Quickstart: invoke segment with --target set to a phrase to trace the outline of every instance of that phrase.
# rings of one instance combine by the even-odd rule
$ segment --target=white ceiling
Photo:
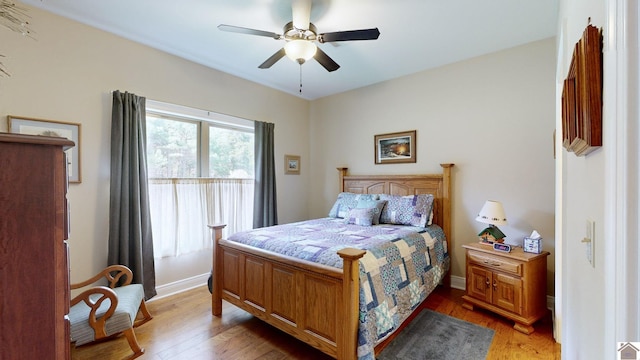
[[[21,0],[26,4],[52,12],[230,74],[309,99],[315,99],[538,40],[556,35],[558,0],[313,0],[311,18],[320,33],[378,27],[381,34],[378,40],[318,44],[341,68],[330,73],[313,59],[302,65],[303,93],[299,94],[300,65],[285,57],[268,69],[257,69],[260,64],[283,46],[284,40],[219,31],[216,26],[223,24],[252,28],[282,34],[282,28],[291,18],[291,0]]]

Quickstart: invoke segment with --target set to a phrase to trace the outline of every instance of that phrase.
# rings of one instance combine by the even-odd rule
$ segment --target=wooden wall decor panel
[[[577,136],[576,128],[577,116],[576,85],[576,60],[575,49],[574,51],[567,78],[564,80],[562,98],[562,120],[563,147],[569,151],[572,143]]]
[[[581,151],[575,153],[579,156],[586,155],[598,148],[602,146],[602,67],[602,35],[600,30],[593,26],[589,25],[585,31],[583,37],[579,43],[582,56],[582,60],[579,65],[578,71],[580,72],[580,85],[577,89],[577,95],[581,103],[583,126],[578,129],[582,131],[580,138],[583,138],[586,147]]]
[[[583,114],[578,112],[579,100],[578,102],[576,91],[577,63],[579,60],[578,47],[576,43],[573,53],[567,77],[564,82],[562,103],[563,105],[562,111],[563,119],[563,147],[572,153],[574,146],[577,146],[574,142],[578,136],[577,131],[577,123],[580,122],[579,118]]]
[[[601,30],[589,24],[583,33],[582,38],[576,43],[567,77],[563,84],[562,101],[562,117],[563,147],[578,156],[584,156],[601,147],[602,143],[602,93],[603,89],[602,76],[603,69],[602,62],[602,35]]]

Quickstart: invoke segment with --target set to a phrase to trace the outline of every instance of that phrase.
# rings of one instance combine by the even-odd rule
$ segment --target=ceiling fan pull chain
[[[300,63],[300,68],[299,83],[300,81],[299,93],[302,94],[302,63]]]

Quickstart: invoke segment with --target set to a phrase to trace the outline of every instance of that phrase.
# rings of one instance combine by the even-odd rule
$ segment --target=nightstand
[[[462,297],[464,301],[463,306],[471,311],[477,306],[488,310],[515,321],[514,329],[526,334],[530,334],[534,331],[533,324],[548,312],[546,305],[547,257],[550,253],[545,251],[539,254],[523,252],[522,247],[514,247],[510,253],[495,251],[491,246],[475,243],[463,245],[466,250],[466,294]]]

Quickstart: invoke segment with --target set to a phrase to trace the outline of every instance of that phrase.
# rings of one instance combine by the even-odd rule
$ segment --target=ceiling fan
[[[315,44],[315,42],[323,43],[358,40],[376,40],[380,34],[378,28],[322,33],[318,33],[316,26],[310,22],[311,0],[292,0],[292,21],[283,26],[283,34],[230,25],[220,24],[217,28],[224,31],[269,37],[278,40],[285,40],[286,44],[258,67],[264,69],[269,68],[286,55],[301,65],[312,57],[322,65],[329,72],[337,70],[340,66]]]

